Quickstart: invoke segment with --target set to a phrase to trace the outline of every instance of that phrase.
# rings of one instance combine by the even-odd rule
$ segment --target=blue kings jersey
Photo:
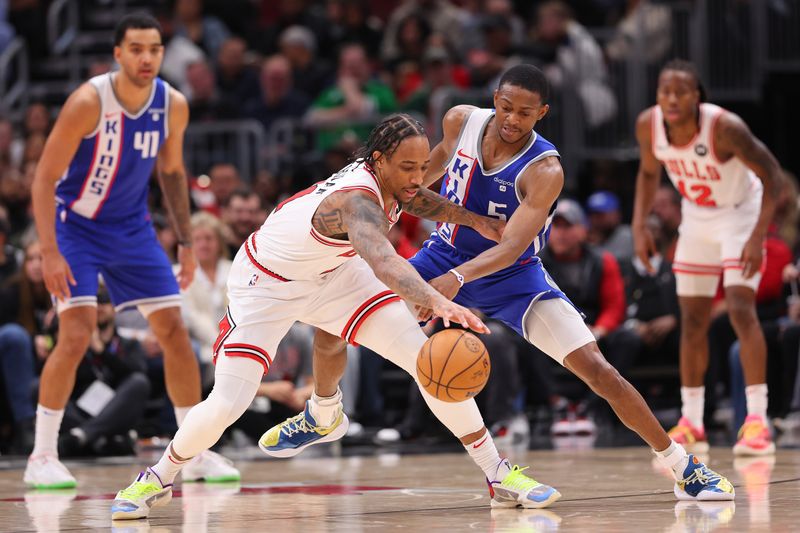
[[[487,171],[482,161],[481,142],[488,123],[494,116],[494,109],[475,109],[467,118],[462,128],[455,152],[448,164],[440,193],[449,200],[479,214],[507,220],[519,206],[521,197],[517,185],[517,179],[530,165],[549,156],[560,156],[552,143],[533,132],[529,141],[515,156],[499,168]],[[463,255],[474,257],[497,244],[486,239],[469,227],[449,223],[439,225],[436,235]],[[554,205],[545,224],[531,245],[519,258],[521,262],[538,261],[536,255],[544,246],[548,238],[553,217]]]
[[[56,198],[59,203],[78,215],[101,222],[114,222],[136,217],[146,217],[148,184],[158,152],[168,134],[169,85],[159,78],[154,79],[149,101],[134,115],[127,112],[117,100],[112,83],[112,73],[107,73],[88,80],[98,92],[101,105],[100,118],[96,129],[82,140],[77,151],[68,168],[57,185]]]

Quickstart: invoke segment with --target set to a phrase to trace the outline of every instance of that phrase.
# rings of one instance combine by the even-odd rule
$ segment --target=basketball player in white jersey
[[[501,321],[578,376],[610,404],[621,420],[651,446],[662,464],[673,472],[676,480],[673,493],[681,500],[731,500],[735,492],[728,480],[709,469],[668,437],[639,393],[605,359],[580,313],[546,273],[536,253],[545,245],[564,177],[556,148],[536,132],[534,126],[549,112],[547,79],[536,66],[520,64],[503,73],[494,96],[495,109],[483,109],[462,105],[449,109],[443,120],[444,139],[431,152],[431,164],[423,185],[430,185],[445,173],[441,194],[475,214],[509,220],[499,243],[488,242],[470,229],[443,223],[409,262],[438,292],[464,306],[473,307]],[[464,410],[462,415],[475,417],[453,426],[454,412],[436,412],[437,417],[459,438],[468,454],[484,472],[493,507],[545,508],[561,496],[558,491],[523,474],[521,469],[501,457],[477,409]],[[331,420],[324,413],[341,407],[337,387],[347,361],[342,340],[319,330],[315,340],[314,372],[316,392],[305,411],[320,420]],[[269,429],[258,443],[265,452],[278,457],[294,455],[315,442],[321,442],[326,428],[304,422],[305,412]],[[467,432],[459,432],[461,427],[472,428]]]
[[[708,444],[703,424],[705,374],[708,364],[708,334],[712,302],[722,275],[727,311],[741,345],[741,356],[746,384],[747,415],[733,450],[738,455],[762,455],[775,453],[767,423],[766,344],[755,310],[755,293],[761,277],[763,241],[772,218],[781,178],[779,164],[767,148],[754,136],[739,116],[706,102],[696,69],[686,61],[676,60],[667,64],[660,73],[656,105],[640,113],[636,127],[641,159],[637,180],[633,232],[637,257],[652,271],[648,258],[655,252],[654,240],[645,222],[651,210],[663,167],[682,196],[682,219],[673,267],[681,311],[680,372],[681,377],[682,418],[669,433],[673,439],[696,453],[707,452]]]
[[[485,333],[489,330],[472,312],[448,300],[428,285],[406,261],[396,254],[386,235],[403,208],[413,211],[422,204],[434,220],[452,222],[474,228],[487,238],[499,240],[503,225],[500,221],[476,215],[421,187],[431,154],[422,125],[406,115],[393,115],[378,124],[355,161],[337,173],[290,198],[275,208],[261,228],[245,241],[234,260],[228,280],[229,310],[220,322],[220,332],[214,347],[215,385],[208,398],[191,411],[159,462],[141,473],[129,487],[119,492],[112,506],[112,519],[146,518],[151,507],[169,502],[174,478],[189,459],[209,448],[250,405],[281,339],[297,320],[371,348],[415,376],[417,353],[427,339],[405,301],[431,310],[443,318]],[[429,395],[425,397],[434,413],[451,412],[458,431],[464,431],[476,408],[474,403],[448,404]],[[347,431],[347,420],[340,410],[325,436],[330,440],[339,438]]]
[[[96,322],[96,297],[100,272],[116,308],[137,307],[145,315],[164,352],[166,383],[179,425],[191,407],[200,401],[199,367],[181,318],[179,288],[191,284],[196,264],[190,245],[189,201],[183,159],[183,136],[188,120],[188,106],[184,97],[157,76],[163,56],[162,31],[157,21],[147,14],[126,15],[116,27],[114,57],[120,70],[93,78],[72,93],[62,108],[36,170],[32,193],[35,221],[42,247],[44,280],[49,291],[56,297],[59,320],[58,340],[42,371],[36,421],[35,444],[24,475],[25,483],[37,488],[74,488],[76,480],[58,459],[57,440],[65,405],[73,389],[76,369],[86,352]],[[156,164],[165,200],[178,238],[180,270],[177,281],[154,232],[147,209],[147,192],[152,171]],[[239,472],[220,456],[210,452],[197,459],[184,473],[184,480],[239,480]],[[94,436],[72,432],[73,437],[87,444]]]

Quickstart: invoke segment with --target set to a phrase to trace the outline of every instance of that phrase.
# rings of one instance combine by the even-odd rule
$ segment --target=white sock
[[[745,391],[748,415],[759,415],[766,424],[766,417],[768,402],[768,387],[766,383],[762,384],[752,385],[745,387]]]
[[[686,417],[695,428],[703,429],[703,420],[704,402],[705,386],[699,387],[681,387],[682,409],[682,416]]]
[[[333,396],[327,397],[318,396],[315,391],[311,396],[310,405],[310,413],[316,422],[318,427],[329,427],[334,423],[342,406],[342,391],[337,386],[337,391]]]
[[[37,405],[35,429],[35,444],[31,455],[34,456],[42,454],[47,454],[58,455],[57,448],[58,436],[60,427],[64,413],[64,409],[58,410],[48,409],[40,404]]]
[[[683,446],[672,440],[670,446],[664,450],[660,451],[653,450],[661,463],[663,465],[671,470],[676,480],[683,479],[683,475],[689,460],[688,455]]]
[[[178,427],[182,425],[184,420],[186,416],[189,412],[194,406],[190,406],[186,407],[174,407],[174,412],[176,420]]]
[[[505,461],[502,460],[499,455],[490,433],[487,430],[484,435],[472,443],[463,446],[467,451],[476,464],[483,470],[488,480],[493,481],[502,481],[510,469]]]
[[[175,478],[185,464],[187,464],[191,458],[180,459],[174,454],[173,447],[173,443],[171,440],[160,460],[151,469],[161,481],[163,487],[173,483]]]

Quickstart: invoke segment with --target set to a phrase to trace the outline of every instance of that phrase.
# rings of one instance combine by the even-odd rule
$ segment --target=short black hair
[[[530,64],[521,64],[508,69],[502,76],[498,85],[498,89],[502,88],[505,84],[516,86],[540,95],[542,103],[547,103],[549,96],[549,86],[545,74],[538,68]]]
[[[707,102],[707,93],[700,76],[697,67],[689,61],[677,58],[669,61],[663,66],[659,73],[659,77],[664,72],[668,70],[672,70],[686,73],[693,77],[700,94],[700,102]]]
[[[366,143],[354,153],[353,160],[362,161],[370,165],[374,163],[373,154],[376,150],[387,157],[391,156],[403,140],[409,137],[420,136],[427,136],[421,123],[409,115],[398,112],[382,120],[371,132]]]
[[[127,30],[132,29],[156,29],[159,33],[163,45],[164,36],[162,27],[156,18],[149,14],[144,12],[136,12],[124,16],[118,23],[115,29],[114,38],[114,46],[120,46],[125,37]]]

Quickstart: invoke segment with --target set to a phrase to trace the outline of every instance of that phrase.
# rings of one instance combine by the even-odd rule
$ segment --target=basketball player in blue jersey
[[[42,249],[45,284],[56,300],[60,323],[58,340],[42,371],[36,421],[35,444],[24,475],[25,484],[38,488],[67,488],[76,486],[76,480],[58,459],[57,440],[65,405],[73,389],[76,369],[87,349],[96,323],[96,296],[101,273],[117,310],[137,306],[147,319],[164,352],[166,381],[179,425],[191,407],[200,401],[199,368],[181,318],[179,287],[189,287],[196,267],[190,241],[188,190],[183,161],[183,136],[188,120],[188,106],[184,97],[157,76],[164,53],[160,24],[147,14],[126,15],[116,27],[114,53],[120,71],[95,77],[74,91],[65,103],[47,141],[33,184],[33,209]],[[178,238],[180,270],[176,279],[168,259],[158,242],[147,209],[147,191],[154,164]],[[184,480],[239,479],[239,472],[220,456],[208,452],[198,458],[189,472],[184,471]],[[85,398],[101,409],[104,404],[101,396]],[[92,436],[73,432],[74,437],[84,441]]]
[[[548,86],[542,71],[530,65],[519,65],[505,72],[494,95],[495,109],[480,109],[470,106],[455,106],[443,119],[444,139],[431,152],[431,163],[424,182],[428,186],[445,174],[440,194],[470,211],[508,221],[499,244],[486,240],[468,227],[443,223],[410,261],[424,279],[445,296],[466,307],[475,308],[504,323],[585,381],[598,395],[606,399],[623,422],[643,438],[675,476],[675,496],[689,500],[733,500],[734,487],[669,438],[638,392],[605,360],[581,315],[545,271],[536,254],[547,241],[556,203],[565,181],[556,148],[535,132],[534,125],[548,113]],[[286,458],[323,439],[331,431],[325,426],[336,420],[341,409],[341,395],[337,385],[347,363],[343,340],[319,330],[315,342],[315,391],[305,412],[270,429],[259,442],[265,452]],[[457,436],[486,476],[493,507],[545,507],[561,496],[557,491],[528,477],[499,456],[491,437],[479,416],[471,424],[475,431]],[[448,413],[437,417],[449,428]],[[431,312],[421,309],[421,318],[427,318]],[[317,424],[308,422],[306,411]]]

